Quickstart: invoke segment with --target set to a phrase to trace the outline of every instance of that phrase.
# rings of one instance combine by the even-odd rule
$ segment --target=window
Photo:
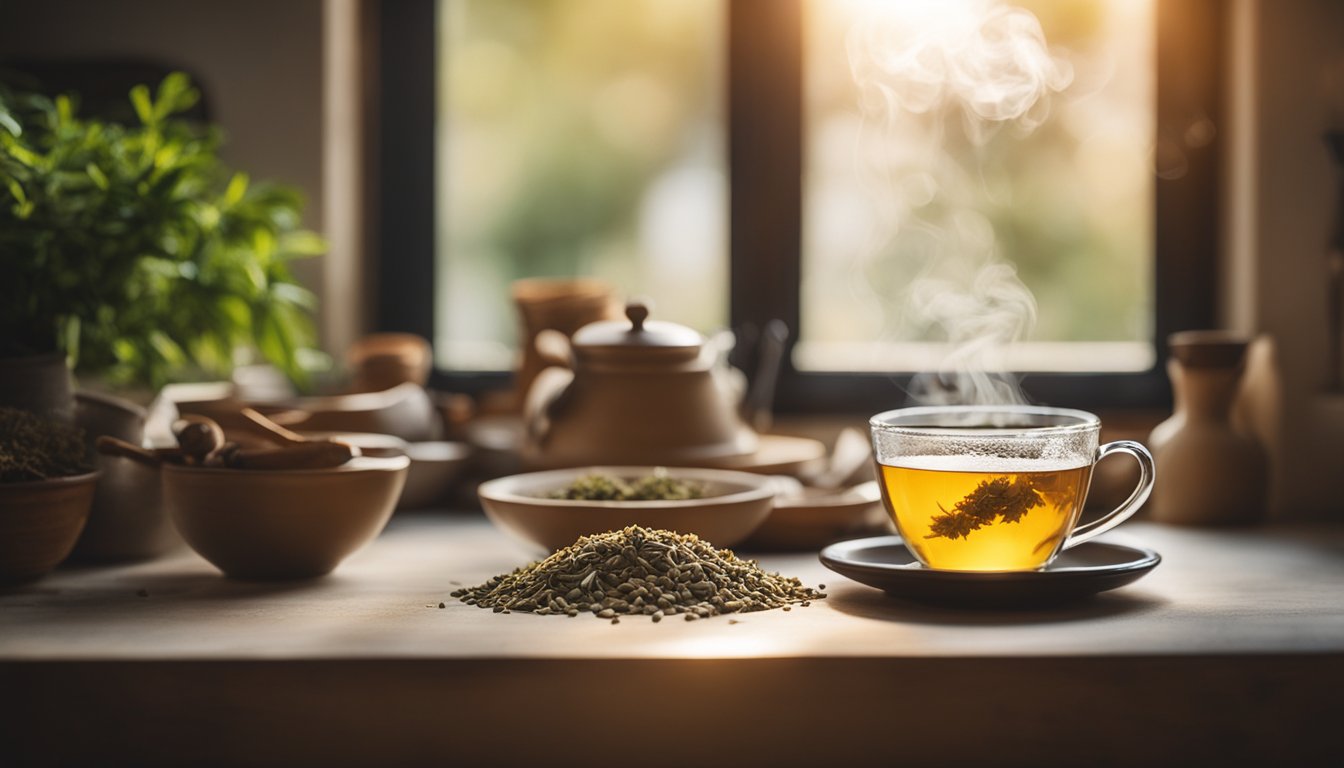
[[[1174,330],[1213,322],[1219,11],[1217,0],[1014,0],[699,0],[688,2],[393,0],[380,4],[381,168],[379,326],[435,336],[440,384],[457,390],[504,385],[514,332],[506,285],[514,276],[582,274],[608,276],[627,293],[654,293],[663,316],[707,330],[725,324],[744,329],[780,317],[796,332],[777,393],[782,410],[867,410],[901,404],[909,373],[941,364],[929,343],[966,335],[944,321],[962,310],[919,301],[912,290],[937,284],[943,297],[984,290],[1011,304],[1023,284],[1037,297],[1034,343],[1014,345],[1007,359],[1032,399],[1077,406],[1159,405],[1168,397],[1158,341]],[[957,66],[975,74],[1023,71],[1040,91],[1035,101],[998,82],[1011,119],[998,118],[981,93],[952,93],[945,104],[905,110],[895,128],[858,108],[875,98],[851,77],[853,55],[879,56],[878,42],[919,33],[914,66]],[[937,32],[947,48],[973,41],[1005,44],[1003,49],[951,53],[926,40]],[[912,90],[931,84],[924,71],[896,68]],[[930,267],[930,253],[956,256],[943,275]],[[986,289],[983,281],[997,275],[1007,289]],[[922,97],[877,90],[878,99]]]
[[[701,329],[727,325],[727,182],[724,158],[722,0],[511,2],[496,0],[439,0],[437,221],[435,343],[439,367],[449,370],[509,370],[516,338],[513,306],[506,300],[511,282],[522,277],[583,275],[602,278],[629,294],[651,296],[660,314]]]
[[[935,370],[948,363],[949,344],[967,346],[1026,336],[1003,349],[1006,366],[1016,370],[1143,371],[1153,367],[1152,257],[1153,175],[1149,158],[1155,117],[1152,1],[1016,0],[1012,4],[957,0],[938,3],[811,0],[805,4],[805,127],[801,331],[794,361],[801,370]]]

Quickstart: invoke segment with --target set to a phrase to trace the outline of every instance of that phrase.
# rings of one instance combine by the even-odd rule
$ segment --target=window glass
[[[810,0],[805,3],[805,150],[802,333],[794,363],[803,370],[928,370],[965,365],[967,356],[996,355],[971,366],[1033,370],[1138,371],[1153,366],[1153,139],[1155,127],[1155,26],[1153,0]]]
[[[512,366],[517,331],[508,285],[517,278],[541,276],[595,276],[610,281],[622,295],[651,296],[659,316],[709,331],[727,322],[727,184],[724,154],[723,5],[713,0],[439,0],[440,65],[438,110],[436,348],[438,366],[452,370],[500,370]]]

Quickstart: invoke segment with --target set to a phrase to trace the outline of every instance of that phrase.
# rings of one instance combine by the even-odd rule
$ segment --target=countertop
[[[956,764],[985,759],[1011,764],[1201,764],[1216,757],[1312,761],[1344,754],[1329,742],[1344,674],[1344,526],[1315,526],[1213,531],[1131,523],[1105,539],[1143,544],[1163,554],[1163,564],[1137,583],[1071,607],[1015,612],[931,608],[900,602],[824,569],[813,554],[761,555],[762,566],[825,587],[829,596],[808,606],[690,622],[627,617],[618,626],[596,618],[499,614],[460,603],[448,593],[527,563],[535,555],[471,514],[398,516],[381,537],[323,580],[286,584],[232,582],[187,550],[142,565],[62,568],[38,583],[0,593],[0,687],[7,712],[0,720],[0,765],[8,751],[23,764],[93,764],[110,755],[144,764],[414,764],[446,761],[673,764],[886,762],[897,754],[917,764]],[[659,745],[635,761],[629,750]]]

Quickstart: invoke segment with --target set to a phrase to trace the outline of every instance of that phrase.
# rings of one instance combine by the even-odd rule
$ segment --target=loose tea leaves
[[[0,407],[0,482],[27,482],[83,474],[94,470],[87,458],[82,430],[17,408]]]
[[[631,481],[600,474],[593,474],[579,477],[565,487],[551,492],[546,498],[566,500],[617,501],[682,500],[702,498],[703,490],[699,484],[671,477],[665,469],[660,468],[651,475]]]
[[[1000,520],[1004,522],[1018,522],[1030,510],[1043,504],[1041,494],[1033,485],[1029,477],[1020,476],[1003,476],[981,482],[971,493],[956,503],[951,511],[938,504],[942,514],[934,516],[930,525],[931,533],[924,538],[967,538],[971,532]]]
[[[799,580],[763,571],[755,561],[739,560],[730,550],[718,550],[696,536],[632,526],[622,530],[588,536],[544,559],[474,587],[460,589],[450,593],[466,603],[502,613],[514,610],[544,615],[589,613],[613,623],[622,615],[648,615],[654,623],[672,614],[682,614],[689,621],[721,614],[769,610],[826,597],[823,593],[803,586]]]

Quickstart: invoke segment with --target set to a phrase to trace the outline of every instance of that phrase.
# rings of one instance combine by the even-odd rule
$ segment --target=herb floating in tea
[[[598,474],[582,476],[576,479],[567,486],[550,493],[547,498],[565,500],[618,501],[682,500],[702,498],[703,490],[699,484],[671,477],[664,468],[658,468],[652,475],[627,482],[619,478]]]
[[[1012,477],[1004,476],[981,482],[970,494],[956,503],[951,511],[938,504],[942,514],[934,516],[930,525],[931,533],[924,538],[967,538],[971,532],[995,523],[997,518],[1007,522],[1017,522],[1030,510],[1043,504],[1043,499],[1028,477],[1020,476]]]
[[[672,614],[683,614],[688,621],[721,614],[770,610],[826,597],[822,593],[803,586],[799,580],[763,571],[756,562],[739,560],[730,550],[718,550],[696,536],[632,526],[622,530],[587,536],[543,560],[494,578],[477,587],[459,589],[450,593],[464,602],[501,613],[515,611],[576,616],[583,611],[615,623],[619,615],[648,615],[655,623]]]
[[[20,409],[0,407],[0,482],[27,482],[83,474],[94,471],[87,459],[82,430]]]

